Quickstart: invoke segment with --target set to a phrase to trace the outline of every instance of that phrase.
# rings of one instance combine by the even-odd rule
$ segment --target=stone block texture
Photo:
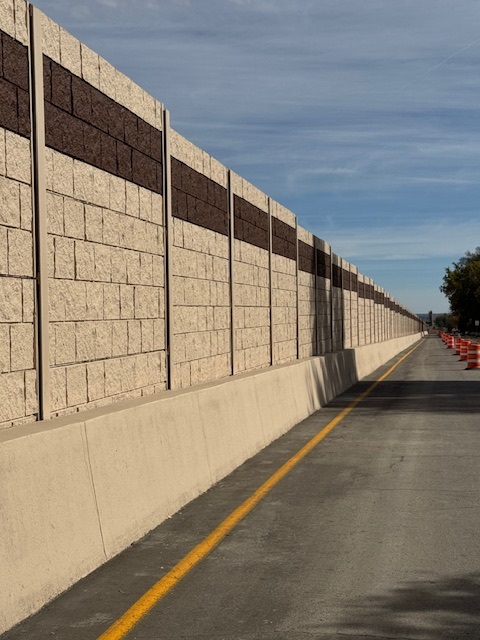
[[[235,362],[235,373],[267,367],[271,364],[271,319],[270,296],[269,227],[268,201],[267,197],[246,181],[237,177],[232,178],[234,233],[233,293],[235,328],[234,332]]]
[[[332,351],[338,351],[344,349],[344,330],[345,326],[344,321],[344,299],[343,279],[342,258],[333,253],[331,255],[332,269]]]
[[[46,163],[45,195],[47,223],[47,268],[49,307],[48,323],[52,415],[57,416],[163,391],[170,371],[170,387],[179,389],[231,375],[421,331],[423,324],[353,265],[332,253],[329,245],[298,225],[294,214],[171,129],[165,139],[162,104],[48,17],[41,14],[44,105],[45,152],[37,161]],[[32,197],[32,103],[27,6],[24,0],[0,0],[0,429],[39,419],[37,376],[38,371],[36,293],[37,240],[34,236],[37,198]],[[170,291],[166,291],[166,229],[164,192],[171,198]],[[167,323],[172,337],[167,362]],[[170,153],[167,164],[164,157],[168,141]]]
[[[4,0],[0,4],[0,429],[36,420],[38,416],[38,403],[36,387],[34,246],[31,184],[30,96],[26,23],[26,4],[20,1],[12,2]]]
[[[161,118],[157,118],[158,104],[131,84],[129,98],[118,73],[98,56],[45,16],[43,22],[43,78],[44,82],[48,244],[51,388],[52,413],[58,415],[109,404],[114,401],[151,394],[166,388],[164,235],[162,141]]]
[[[231,327],[230,258],[227,181],[227,170],[200,149],[176,133],[172,132],[171,153],[173,240],[172,269],[173,330],[172,361],[172,387],[178,389],[231,375]]]
[[[273,345],[273,364],[280,364],[297,359],[297,257],[296,220],[295,215],[277,203],[272,201],[271,205],[272,243],[272,265],[271,269],[272,283],[272,323]]]
[[[313,356],[318,354],[317,333],[317,283],[315,249],[315,237],[309,232],[301,227],[298,227],[298,242],[299,310],[298,314],[299,328],[299,357],[301,358]]]
[[[327,242],[315,237],[315,249],[317,284],[317,301],[316,305],[317,325],[317,334],[318,354],[324,354],[332,351],[332,337],[333,333],[332,316],[332,279],[331,249]]]

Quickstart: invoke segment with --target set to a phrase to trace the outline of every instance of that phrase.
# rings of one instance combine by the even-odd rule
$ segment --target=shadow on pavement
[[[480,413],[480,379],[469,381],[387,381],[383,381],[372,394],[368,396],[357,406],[356,411],[395,411],[401,413],[420,413],[424,412],[461,414],[466,413]],[[371,382],[362,382],[355,385],[353,394],[351,389],[349,394],[353,397],[363,392],[370,386]],[[330,408],[341,407],[345,406],[346,397],[345,393],[328,404]]]
[[[476,573],[464,576],[409,582],[385,594],[353,602],[336,631],[349,637],[402,638],[411,638],[417,640],[465,640],[480,639],[480,574]]]

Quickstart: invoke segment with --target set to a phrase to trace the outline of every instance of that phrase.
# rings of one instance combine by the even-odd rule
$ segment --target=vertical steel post
[[[234,375],[236,371],[235,342],[235,324],[236,318],[235,309],[234,286],[234,264],[235,260],[234,245],[235,240],[234,227],[234,199],[231,184],[231,171],[228,169],[227,178],[228,212],[229,218],[229,266],[230,288],[230,320],[231,360],[231,374]]]
[[[268,198],[268,215],[269,237],[269,297],[270,319],[270,364],[273,365],[274,363],[273,320],[273,296],[272,273],[272,221],[271,204],[271,200],[272,199]]]
[[[296,356],[298,360],[300,357],[300,326],[299,328],[300,320],[300,311],[299,307],[300,301],[300,294],[299,271],[299,251],[298,228],[298,220],[295,215],[295,228],[296,240],[295,244],[296,248],[296,348]]]
[[[165,251],[165,322],[166,354],[167,382],[167,389],[175,389],[175,382],[173,372],[173,295],[172,257],[173,251],[173,227],[171,193],[171,162],[170,139],[170,114],[168,110],[164,108],[162,121],[163,135],[162,161],[163,167],[163,196]]]
[[[30,105],[32,152],[32,202],[34,223],[36,291],[36,338],[37,356],[36,360],[37,378],[37,390],[39,406],[39,420],[46,420],[50,418],[51,411],[50,392],[49,316],[48,265],[46,191],[45,140],[45,129],[42,40],[42,13],[35,7],[29,4],[29,68],[31,95]]]

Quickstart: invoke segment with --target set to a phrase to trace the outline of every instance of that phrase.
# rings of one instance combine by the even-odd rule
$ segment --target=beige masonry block
[[[140,213],[140,204],[139,187],[133,183],[126,181],[126,211],[127,215],[134,217],[139,217]]]
[[[112,356],[115,357],[126,355],[128,352],[128,322],[121,320],[112,323]]]
[[[4,177],[0,177],[0,224],[15,227],[20,227],[21,216],[20,197],[20,185],[13,180]]]
[[[25,389],[26,415],[30,415],[38,413],[38,401],[36,385],[36,371],[30,370],[25,372]]]
[[[92,188],[89,200],[91,203],[104,208],[108,208],[110,204],[110,174],[94,167],[92,175]]]
[[[47,235],[47,256],[48,278],[55,278],[55,241],[57,237],[53,235]]]
[[[75,261],[76,279],[90,281],[94,279],[95,269],[95,247],[94,243],[77,241],[75,244]]]
[[[149,254],[141,253],[140,256],[140,276],[141,284],[146,285],[153,285],[153,256]]]
[[[21,228],[27,230],[32,230],[33,224],[32,196],[31,186],[23,184],[19,184],[20,190],[20,200],[21,222]]]
[[[119,245],[120,234],[119,229],[119,224],[120,214],[113,211],[107,209],[103,209],[103,236],[105,244],[117,246]]]
[[[153,286],[165,287],[165,265],[163,256],[152,256],[152,270]]]
[[[66,371],[67,383],[67,406],[71,407],[79,405],[87,402],[87,388],[86,365],[82,364],[83,365],[78,365],[67,367]]]
[[[134,301],[135,309],[135,318],[142,319],[159,317],[159,293],[157,289],[153,287],[140,286],[136,286],[135,289]]]
[[[42,14],[42,41],[43,53],[58,63],[61,63],[60,44],[60,26],[52,20],[46,15]]]
[[[0,0],[0,21],[1,29],[5,32],[12,37],[15,37],[15,8],[13,0]]]
[[[17,372],[0,374],[0,422],[17,419],[25,416],[25,389],[24,374],[22,370]]]
[[[116,284],[107,285],[107,283],[104,287],[104,293],[103,297],[104,303],[104,315],[105,319],[113,319],[115,320],[120,318],[120,285]]]
[[[96,362],[87,364],[87,394],[89,402],[105,397],[105,366],[103,362]]]
[[[83,203],[69,198],[66,198],[64,202],[64,223],[65,235],[69,237],[81,239],[85,239],[85,216]]]
[[[28,25],[27,27],[28,20],[27,3],[23,0],[14,0],[15,18],[15,36],[22,44],[27,45],[29,40],[28,33]]]
[[[67,406],[66,397],[66,369],[62,367],[50,369],[50,391],[52,407],[53,412],[63,409]]]
[[[243,198],[245,199],[262,210],[266,212],[268,211],[268,196],[259,189],[247,181],[243,179]]]
[[[58,323],[51,326],[55,333],[55,346],[53,355],[55,364],[60,365],[75,363],[76,359],[76,340],[75,323]]]
[[[13,324],[10,331],[11,349],[11,371],[31,369],[34,367],[34,329],[32,324]]]
[[[81,42],[81,64],[82,78],[96,88],[100,88],[100,67],[99,56],[93,51]]]
[[[130,109],[131,107],[131,100],[132,80],[116,69],[115,74],[116,100],[122,105]]]
[[[113,329],[113,323],[110,321],[101,321],[95,323],[95,358],[91,359],[98,359],[111,358],[113,349],[112,343]]]
[[[177,132],[171,129],[170,134],[170,139],[171,153],[173,157],[186,164],[192,166],[194,156],[193,149],[194,145]]]
[[[126,254],[127,282],[130,284],[140,284],[141,280],[140,265],[140,253],[132,251],[127,251]]]
[[[112,360],[109,360],[104,363],[105,367],[105,396],[112,396],[117,394],[121,392],[122,388],[121,382],[121,378],[122,374],[120,364],[122,359],[116,359]]]
[[[121,371],[121,380],[122,392],[128,392],[135,388],[135,372],[136,356],[128,356],[120,359],[120,363]]]
[[[139,188],[139,214],[140,218],[150,221],[152,220],[152,193],[150,190],[140,187]]]
[[[272,215],[292,227],[295,227],[296,223],[296,216],[289,210],[278,202],[271,200],[271,211]]]
[[[129,320],[128,325],[127,334],[127,338],[128,344],[127,349],[129,354],[140,353],[142,349],[142,325],[140,320]]]
[[[4,275],[8,274],[8,231],[6,227],[0,227],[0,274]]]
[[[64,29],[61,26],[59,31],[60,45],[60,59],[62,66],[69,70],[78,77],[82,77],[82,67],[80,42]]]
[[[55,277],[63,279],[74,279],[75,275],[75,242],[73,239],[56,236],[55,239]]]
[[[106,95],[115,100],[116,98],[116,69],[106,60],[99,56],[99,86],[100,90]]]
[[[85,205],[85,236],[87,240],[102,243],[103,241],[103,212],[102,208],[90,205]]]
[[[127,251],[120,247],[112,247],[111,254],[112,280],[118,283],[127,283]]]
[[[110,282],[112,277],[111,256],[111,251],[110,247],[98,244],[94,244],[94,257],[95,261],[94,278],[97,282]]]
[[[72,195],[77,199],[88,203],[92,203],[92,194],[94,190],[94,168],[87,164],[77,160],[73,160],[73,194],[67,194]]]
[[[143,353],[150,352],[154,350],[154,320],[141,320],[141,350]]]
[[[314,246],[314,235],[310,232],[299,225],[298,226],[297,230],[298,232],[298,239],[307,244],[311,246]]]
[[[134,286],[126,285],[120,285],[120,301],[121,319],[127,319],[134,318],[135,312],[134,297],[134,293],[135,289]]]
[[[0,176],[6,176],[6,167],[5,146],[5,138],[6,130],[0,127]]]
[[[151,220],[152,222],[161,226],[164,226],[163,198],[162,195],[152,192],[151,194],[152,202],[152,215]]]
[[[75,187],[74,181],[75,175],[75,165],[79,163],[68,156],[55,151],[52,153],[52,190],[57,193],[71,197],[74,197]]]
[[[153,346],[154,350],[161,350],[165,349],[165,321],[162,319],[153,319],[153,333],[154,331],[153,340]]]
[[[109,177],[109,209],[122,213],[126,213],[126,182],[124,179],[111,175]]]
[[[45,160],[45,178],[46,188],[48,192],[53,192],[53,176],[54,172],[53,163],[53,156],[56,152],[50,148],[46,147],[44,152]]]
[[[22,322],[22,282],[20,279],[0,278],[0,323],[5,322]]]
[[[76,320],[84,320],[86,316],[86,286],[84,282],[80,282],[64,280],[59,280],[63,296],[65,307],[65,320],[75,321]]]
[[[0,324],[0,373],[3,373],[11,371],[10,360],[10,325],[6,324]]]
[[[97,334],[96,329],[99,324],[104,324],[101,320],[99,323],[91,322],[79,322],[75,324],[75,362],[86,362],[94,360],[97,355]]]

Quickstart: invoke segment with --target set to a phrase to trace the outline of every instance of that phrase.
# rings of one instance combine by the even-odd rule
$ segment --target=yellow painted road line
[[[96,640],[121,640],[185,575],[217,546],[221,541],[289,472],[295,466],[308,454],[365,398],[403,362],[421,343],[419,343],[402,357],[388,370],[355,399],[272,475],[201,542],[194,548],[142,596],[116,621]]]

